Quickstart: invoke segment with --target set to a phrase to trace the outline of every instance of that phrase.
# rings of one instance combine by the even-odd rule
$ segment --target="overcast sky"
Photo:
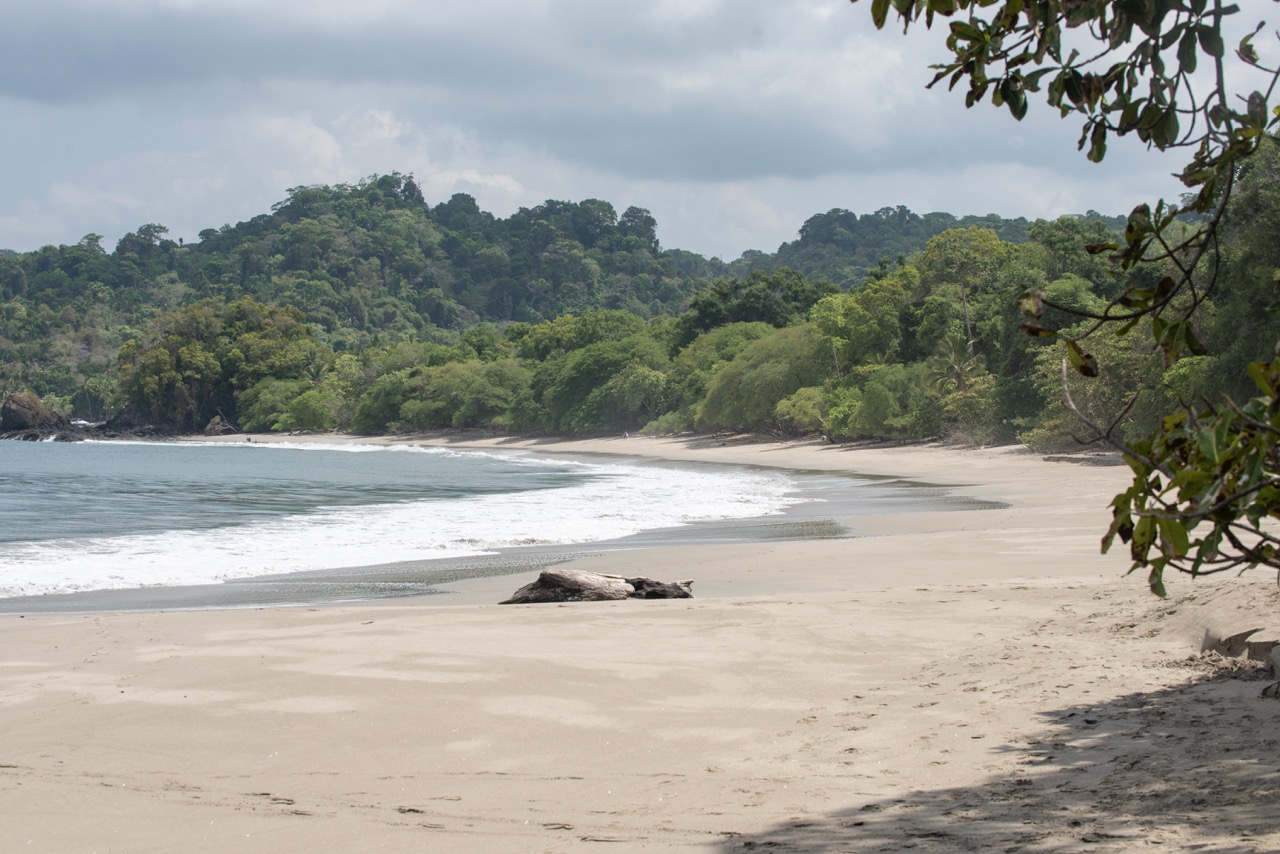
[[[143,223],[163,223],[175,239],[264,213],[294,185],[346,183],[393,170],[415,175],[432,205],[462,191],[501,217],[544,200],[596,198],[652,211],[664,246],[732,259],[747,249],[775,250],[812,214],[842,207],[861,214],[899,203],[916,210],[1045,218],[1090,209],[1125,214],[1138,202],[1178,192],[1172,164],[1135,142],[1113,145],[1106,163],[1093,166],[1075,149],[1080,127],[1037,103],[1021,124],[987,104],[965,111],[961,92],[926,91],[929,63],[943,58],[940,33],[875,32],[868,4],[835,0],[359,0],[0,0],[0,103],[5,129],[0,138],[0,247],[23,251],[103,233],[108,246]]]

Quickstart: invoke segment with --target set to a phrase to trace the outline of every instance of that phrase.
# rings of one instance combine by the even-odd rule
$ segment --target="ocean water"
[[[562,459],[529,453],[481,452],[395,446],[264,443],[0,442],[0,597],[144,587],[206,584],[238,578],[486,554],[512,547],[591,543],[686,525],[776,515],[806,499],[793,476],[765,470]]]

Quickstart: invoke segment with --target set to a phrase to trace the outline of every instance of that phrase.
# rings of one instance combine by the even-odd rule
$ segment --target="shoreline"
[[[859,536],[850,540],[804,541],[803,564],[797,568],[790,543],[758,543],[713,547],[694,546],[608,554],[573,562],[575,568],[625,575],[643,575],[651,565],[691,566],[682,577],[721,582],[748,567],[760,595],[882,589],[936,580],[937,569],[915,563],[896,567],[892,577],[873,572],[848,572],[846,564],[852,559],[874,564],[892,563],[900,551],[900,537],[911,537],[921,550],[945,552],[949,563],[971,580],[1004,580],[1047,574],[1060,578],[1104,578],[1117,556],[1102,556],[1061,533],[1079,534],[1088,524],[1096,525],[1099,537],[1109,521],[1105,507],[1124,480],[1126,468],[1089,466],[1085,471],[1071,471],[1074,488],[1085,492],[1100,514],[1086,508],[1044,519],[1043,488],[1036,482],[1047,466],[1074,469],[1078,462],[1044,463],[1040,456],[1017,445],[986,449],[960,449],[934,444],[875,449],[811,441],[729,443],[703,436],[692,439],[635,437],[579,440],[475,439],[445,436],[392,439],[387,442],[467,449],[519,449],[549,452],[642,456],[674,462],[704,462],[893,478],[947,488],[950,495],[1000,505],[981,510],[937,511],[858,517]],[[1058,532],[1040,540],[1037,567],[988,561],[988,556],[1008,549],[1007,536],[1016,530],[1035,538],[1034,525]],[[455,584],[450,588],[464,594],[496,592],[490,580]]]
[[[891,475],[936,483],[1007,508],[865,517],[868,535],[854,539],[675,547],[604,554],[574,565],[619,573],[702,578],[747,574],[774,586],[763,595],[533,606],[434,605],[427,599],[300,608],[0,616],[0,725],[8,735],[0,764],[0,804],[10,837],[27,850],[426,850],[585,852],[607,849],[694,852],[896,850],[1278,850],[1274,792],[1280,776],[1280,703],[1259,697],[1255,671],[1233,660],[1194,657],[1209,626],[1245,626],[1276,614],[1280,600],[1270,577],[1173,580],[1167,600],[1154,599],[1120,554],[1097,554],[1111,496],[1125,479],[1125,469],[1052,462],[1013,449],[963,450],[933,446],[873,449],[779,443],[713,446],[643,438],[548,442],[432,438],[443,445],[601,453]],[[489,581],[463,582],[477,596]]]
[[[1102,579],[1120,577],[1128,565],[1120,550],[1103,557],[1096,546],[1109,521],[1108,502],[1127,482],[1127,467],[1058,457],[1051,461],[1019,445],[981,449],[961,448],[935,443],[888,447],[831,444],[816,440],[731,442],[712,437],[661,438],[637,436],[582,439],[479,437],[451,433],[404,436],[355,437],[336,434],[295,437],[268,435],[253,439],[270,442],[304,441],[340,444],[414,445],[472,450],[521,450],[546,453],[639,457],[678,463],[705,463],[887,478],[945,488],[952,497],[990,503],[989,509],[943,510],[836,518],[837,523],[858,526],[857,538],[803,541],[807,566],[780,574],[752,570],[753,575],[768,577],[754,595],[877,589],[933,580],[937,570],[914,564],[897,567],[898,575],[889,578],[843,571],[840,561],[851,555],[882,562],[893,561],[900,547],[899,537],[911,537],[923,549],[937,549],[968,580],[1003,580],[1033,577]],[[576,568],[635,575],[646,574],[647,565],[696,565],[706,578],[720,584],[745,564],[781,565],[794,541],[709,546],[704,544],[608,553],[572,562]],[[498,593],[491,578],[446,585],[467,604],[483,604],[482,597]],[[1067,478],[1074,499],[1064,506],[1053,480],[1055,474]],[[1027,561],[989,560],[1004,553],[1026,553]],[[220,437],[215,441],[235,441],[237,437]],[[1012,542],[1023,535],[1027,543]]]
[[[357,437],[337,434],[296,436],[254,434],[257,444],[320,447],[445,447],[473,453],[536,454],[548,460],[669,466],[679,470],[755,470],[785,474],[793,483],[791,503],[781,511],[760,516],[693,521],[668,527],[654,527],[609,539],[498,548],[481,554],[443,558],[427,557],[372,564],[350,564],[310,570],[267,572],[199,583],[109,588],[0,598],[0,614],[81,613],[124,611],[323,606],[421,598],[418,604],[447,606],[499,602],[546,568],[631,551],[698,549],[707,545],[737,545],[740,549],[777,542],[837,540],[866,536],[876,517],[916,512],[952,513],[1004,507],[1003,503],[953,494],[953,489],[886,475],[864,475],[830,465],[819,471],[797,459],[782,465],[767,459],[744,462],[733,458],[708,461],[686,453],[706,440],[674,444],[686,454],[652,453],[658,446],[642,438],[631,440],[628,449],[601,446],[598,440],[572,443],[503,438],[471,445],[455,436]],[[747,596],[816,588],[812,578],[788,589],[787,579],[750,576],[729,572],[703,579],[696,592],[700,597]],[[769,443],[769,447],[816,448],[818,443]],[[215,437],[213,444],[240,445],[241,436]],[[833,576],[820,589],[840,589],[841,582]],[[206,437],[184,436],[175,441],[205,443]]]

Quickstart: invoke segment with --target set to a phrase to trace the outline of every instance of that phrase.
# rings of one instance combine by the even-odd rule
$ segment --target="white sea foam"
[[[490,553],[497,548],[525,545],[587,543],[700,521],[756,517],[778,513],[799,499],[791,493],[794,483],[780,474],[739,470],[677,469],[663,466],[583,463],[528,455],[517,458],[524,465],[584,466],[594,477],[568,487],[460,498],[322,509],[311,513],[209,530],[178,530],[153,534],[11,543],[0,546],[0,597],[142,586],[199,584],[258,575]],[[296,443],[292,448],[330,451],[471,454],[440,449]]]

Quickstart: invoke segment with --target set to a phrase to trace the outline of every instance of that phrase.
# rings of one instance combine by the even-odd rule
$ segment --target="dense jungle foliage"
[[[1112,239],[1122,221],[1093,214],[1035,221],[919,215],[900,207],[859,216],[840,209],[813,217],[774,254],[751,252],[730,263],[659,246],[650,212],[600,201],[548,202],[499,220],[463,194],[431,207],[410,177],[393,173],[350,185],[296,188],[267,215],[202,233],[196,244],[170,240],[163,225],[145,224],[107,252],[99,235],[29,253],[0,252],[0,392],[31,390],[58,412],[93,421],[118,412],[170,429],[199,431],[219,418],[247,431],[336,429],[359,432],[467,428],[549,432],[735,430],[825,434],[833,439],[950,437],[984,444],[1021,438],[1041,448],[1070,447],[1074,425],[1062,405],[1059,350],[1021,332],[1017,293],[1039,287],[1058,306],[1089,309],[1129,287],[1085,246]],[[1108,418],[1139,390],[1124,429],[1147,430],[1178,396],[1231,392],[1245,362],[1268,353],[1277,336],[1271,291],[1280,260],[1270,236],[1280,215],[1276,152],[1272,148],[1250,163],[1228,217],[1226,267],[1201,331],[1216,355],[1184,358],[1166,369],[1136,335],[1107,342],[1096,358],[1119,367],[1106,383],[1072,384],[1081,409]],[[1065,329],[1078,320],[1051,310],[1040,323]],[[1128,274],[1159,278],[1158,269]]]

